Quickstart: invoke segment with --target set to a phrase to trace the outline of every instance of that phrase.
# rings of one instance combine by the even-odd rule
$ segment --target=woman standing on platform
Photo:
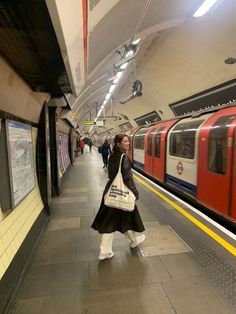
[[[128,238],[130,243],[130,247],[134,248],[145,240],[145,234],[136,235],[136,231],[139,233],[145,231],[144,226],[140,216],[136,204],[134,210],[131,212],[124,211],[119,209],[108,207],[104,204],[104,196],[112,183],[118,172],[120,160],[122,156],[129,148],[129,138],[124,134],[115,135],[113,152],[109,158],[108,169],[108,174],[109,180],[105,188],[99,210],[91,227],[96,230],[102,235],[100,249],[99,260],[102,260],[113,257],[114,253],[112,247],[114,232],[118,231],[125,234]],[[139,195],[134,183],[131,168],[131,163],[128,156],[124,154],[121,165],[121,171],[124,183],[134,194],[138,201]]]

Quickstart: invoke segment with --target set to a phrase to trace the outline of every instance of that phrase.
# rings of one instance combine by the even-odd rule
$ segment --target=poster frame
[[[36,185],[35,168],[34,152],[33,145],[32,130],[32,126],[27,124],[12,120],[5,120],[6,130],[6,136],[7,148],[8,162],[9,176],[10,182],[11,198],[12,208],[15,208],[20,202],[24,200],[27,195],[34,189]],[[17,150],[16,142],[18,145],[20,140],[23,144],[23,141],[28,140],[28,147],[31,153],[31,159],[30,161],[32,166],[30,174],[32,177],[31,183],[26,190],[21,190],[21,195],[17,197],[15,196],[14,189],[17,186],[14,174],[14,160],[15,156],[13,156],[13,152],[11,148],[15,148]],[[19,129],[21,138],[16,141],[13,140],[11,138],[14,127]],[[26,185],[22,183],[21,187],[26,187]],[[25,138],[21,136],[23,136],[25,131]]]

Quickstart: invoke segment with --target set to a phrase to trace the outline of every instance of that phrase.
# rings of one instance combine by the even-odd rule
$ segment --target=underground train
[[[157,122],[148,126],[139,127],[128,131],[126,133],[130,141],[130,147],[128,154],[135,168],[141,171],[164,185],[173,189],[178,193],[184,194],[196,202],[226,218],[235,224],[236,220],[236,106],[229,106],[216,111],[206,111],[187,117],[177,118],[170,120]]]

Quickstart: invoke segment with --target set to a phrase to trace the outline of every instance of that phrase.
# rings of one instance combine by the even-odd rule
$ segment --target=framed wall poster
[[[58,132],[58,138],[57,149],[58,159],[58,163],[59,177],[61,178],[64,172],[64,168],[62,160],[62,151],[61,147],[62,143],[62,133],[60,132]]]
[[[62,157],[64,168],[64,170],[65,172],[70,163],[69,150],[69,136],[66,134],[62,134],[62,143],[61,147],[62,151]]]
[[[58,134],[58,149],[57,147],[58,157],[59,175],[60,179],[66,170],[70,163],[69,150],[69,136],[66,134],[59,131]]]
[[[32,126],[10,120],[6,120],[6,133],[7,139],[8,159],[10,179],[11,193],[12,204],[13,208],[16,207],[19,202],[24,199],[27,194],[31,192],[31,190],[36,186],[34,160],[32,140]]]

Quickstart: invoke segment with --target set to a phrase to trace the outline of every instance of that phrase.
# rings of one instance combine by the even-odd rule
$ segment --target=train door
[[[235,192],[235,187],[232,187],[232,183],[235,182],[235,173],[232,177],[233,164],[235,150],[233,146],[235,133],[236,117],[236,108],[226,108],[212,115],[209,119],[203,126],[200,131],[199,154],[198,185],[198,190],[197,197],[200,202],[217,211],[225,215],[229,216],[233,205],[235,209],[235,205],[231,204],[232,201],[236,202],[232,197]]]
[[[144,168],[145,172],[151,175],[152,175],[153,163],[153,143],[154,145],[153,139],[153,135],[155,132],[156,126],[153,126],[148,129],[146,134],[145,137],[145,166]]]
[[[166,177],[165,179],[167,184],[193,197],[196,197],[197,189],[197,181],[198,149],[199,133],[201,126],[206,120],[210,115],[205,115],[205,116],[186,118],[181,120],[174,125],[168,133],[167,138],[167,144],[168,149],[166,152]]]
[[[152,176],[163,182],[165,177],[165,169],[166,149],[166,139],[168,131],[178,120],[169,120],[171,121],[162,122],[158,124],[158,126],[153,134],[153,153],[152,172]]]
[[[233,154],[232,161],[233,159],[232,174],[232,180],[231,184],[232,190],[232,195],[230,207],[230,215],[235,221],[236,219],[236,127],[234,131],[233,146]]]

